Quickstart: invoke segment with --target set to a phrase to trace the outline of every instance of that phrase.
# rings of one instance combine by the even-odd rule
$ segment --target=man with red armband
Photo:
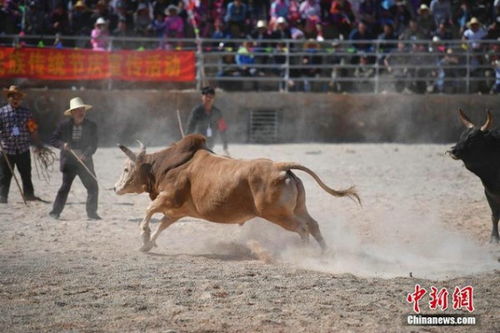
[[[202,97],[202,103],[193,109],[190,114],[188,122],[188,134],[195,133],[204,135],[207,139],[207,145],[211,150],[214,146],[216,137],[220,135],[223,145],[224,153],[229,156],[226,132],[228,128],[221,111],[213,105],[215,98],[215,90],[210,87],[205,87],[201,89]]]

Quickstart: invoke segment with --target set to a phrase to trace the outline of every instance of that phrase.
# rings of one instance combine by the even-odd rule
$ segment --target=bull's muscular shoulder
[[[176,143],[175,146],[179,151],[196,151],[200,149],[205,149],[206,147],[206,140],[205,136],[198,134],[189,134]]]
[[[206,139],[204,136],[197,134],[190,134],[174,144],[163,152],[154,176],[159,180],[169,171],[189,161],[197,151],[203,149],[208,150],[206,143]]]

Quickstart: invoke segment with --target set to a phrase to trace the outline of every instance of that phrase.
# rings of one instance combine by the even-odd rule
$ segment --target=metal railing
[[[496,40],[468,41],[461,40],[431,41],[414,40],[402,41],[395,40],[387,41],[378,40],[360,41],[330,40],[319,42],[311,40],[280,40],[264,39],[260,40],[238,39],[176,39],[125,37],[108,37],[108,50],[139,50],[144,49],[191,50],[197,53],[196,87],[211,84],[229,90],[261,90],[335,92],[363,92],[367,93],[400,92],[427,93],[431,92],[454,93],[498,92],[500,81],[500,42]],[[90,37],[85,37],[0,35],[0,46],[26,46],[76,48],[90,48]],[[113,84],[108,84],[108,88],[113,88]]]

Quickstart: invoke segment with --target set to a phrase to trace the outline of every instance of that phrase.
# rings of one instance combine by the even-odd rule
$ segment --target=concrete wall
[[[456,112],[459,107],[463,108],[474,122],[481,123],[485,120],[485,109],[489,107],[500,122],[500,96],[480,95],[441,95],[355,94],[351,95],[294,93],[290,94],[257,92],[253,93],[233,93],[217,92],[216,105],[223,111],[230,128],[229,135],[230,142],[249,142],[249,114],[251,110],[277,110],[279,117],[278,137],[280,142],[382,142],[435,143],[454,142],[462,129]],[[164,145],[180,137],[175,109],[179,109],[185,127],[189,111],[200,102],[200,94],[194,91],[126,91],[84,90],[80,91],[64,90],[28,90],[25,104],[37,112],[40,119],[42,137],[47,138],[58,122],[72,97],[79,96],[95,108],[87,115],[98,122],[101,145],[113,145],[119,142],[129,144],[138,139],[149,145]]]

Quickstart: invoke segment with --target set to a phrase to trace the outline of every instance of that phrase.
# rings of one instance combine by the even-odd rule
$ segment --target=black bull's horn
[[[133,152],[128,148],[121,144],[119,144],[118,147],[125,153],[128,158],[134,162],[135,162],[137,158],[135,153]]]
[[[465,114],[465,112],[461,109],[459,109],[459,115],[460,119],[464,125],[464,126],[468,128],[472,128],[475,127],[475,126]],[[484,124],[483,124],[479,130],[484,131],[488,130],[492,123],[492,115],[490,111],[491,110],[487,110],[487,118]]]
[[[138,158],[143,157],[146,151],[144,144],[141,141],[137,140],[138,144],[139,142],[140,149],[139,153],[137,155],[128,148],[125,146],[121,144],[118,144],[118,146],[126,155],[128,157],[134,162],[136,162]]]

